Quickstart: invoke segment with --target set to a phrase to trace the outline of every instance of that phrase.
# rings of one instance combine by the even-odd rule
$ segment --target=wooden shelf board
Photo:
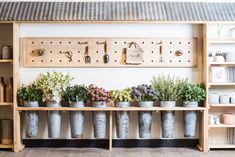
[[[235,40],[208,40],[208,43],[211,44],[235,44]]]
[[[28,111],[32,110],[39,111],[51,111],[55,110],[60,111],[182,111],[193,110],[197,110],[201,111],[207,109],[204,107],[191,108],[183,107],[165,108],[159,107],[143,108],[137,107],[119,108],[115,107],[99,108],[90,107],[78,108],[62,107],[56,108],[40,107],[36,108],[24,107],[17,107],[16,110],[21,111]]]
[[[4,103],[0,102],[0,106],[13,106],[13,103],[11,102],[2,102]]]
[[[13,145],[11,144],[6,145],[4,144],[0,144],[0,148],[13,148]]]
[[[0,59],[0,63],[12,63],[13,61],[13,59]]]
[[[210,104],[211,107],[235,107],[235,104]]]
[[[211,82],[207,84],[210,86],[235,86],[235,82],[231,82],[219,83],[211,83]]]
[[[216,125],[208,125],[210,129],[211,128],[235,128],[235,125],[227,125],[223,124],[220,124]]]
[[[228,149],[235,148],[235,145],[223,144],[221,145],[209,145],[208,148],[210,149],[214,149],[212,148],[217,149],[215,148],[220,149],[226,149],[227,148]]]

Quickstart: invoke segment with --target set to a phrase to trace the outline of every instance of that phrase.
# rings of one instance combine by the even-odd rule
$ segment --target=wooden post
[[[112,130],[113,126],[113,121],[112,123],[113,119],[113,115],[111,110],[109,113],[110,117],[109,115],[109,149],[111,152],[112,148],[112,144],[113,132],[113,128]]]

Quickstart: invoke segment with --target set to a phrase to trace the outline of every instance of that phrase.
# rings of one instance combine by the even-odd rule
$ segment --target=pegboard
[[[196,66],[197,60],[196,58],[197,54],[197,38],[129,38],[69,38],[55,37],[41,38],[36,37],[34,38],[22,38],[21,46],[22,54],[21,64],[25,67],[92,67],[192,67]],[[135,42],[144,50],[143,59],[142,63],[138,65],[134,65],[126,64],[126,49],[131,42]],[[107,46],[107,53],[109,56],[109,63],[105,64],[103,58],[104,54],[104,45],[99,43],[105,42],[106,40]],[[85,47],[88,46],[89,50],[89,55],[91,58],[91,64],[85,64]],[[45,49],[44,55],[40,56],[38,54],[38,49]],[[72,51],[72,60],[69,59],[66,52]],[[164,62],[161,62],[160,45],[162,46],[162,57]],[[180,56],[177,56],[176,53],[179,50],[184,53]]]

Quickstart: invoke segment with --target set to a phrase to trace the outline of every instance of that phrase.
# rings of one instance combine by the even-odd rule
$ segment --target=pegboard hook
[[[86,44],[87,46],[88,42],[78,42],[78,44]]]

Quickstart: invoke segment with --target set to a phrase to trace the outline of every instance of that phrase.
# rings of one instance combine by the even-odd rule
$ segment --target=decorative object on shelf
[[[73,79],[69,74],[65,74],[58,72],[48,72],[44,74],[40,74],[35,83],[37,87],[43,91],[42,97],[42,101],[45,102],[46,102],[47,107],[61,107],[61,103],[60,102],[65,90],[69,86],[72,79]],[[60,136],[61,116],[59,112],[60,111],[48,111],[48,130],[49,138],[59,138]]]
[[[6,93],[6,86],[4,80],[3,76],[2,78],[1,76],[0,89],[0,102],[5,102],[5,98],[6,96],[5,97]]]
[[[11,46],[7,45],[8,46],[3,46],[2,51],[2,59],[12,59],[13,57],[13,48]]]
[[[89,55],[89,47],[87,45],[85,48],[85,64],[90,64],[91,62],[91,57]]]
[[[227,95],[220,95],[219,100],[221,105],[222,104],[229,104],[230,102],[230,97]]]
[[[226,52],[226,62],[235,62],[235,52]]]
[[[210,100],[208,100],[209,104],[219,104],[219,95],[215,93],[209,93],[208,99]]]
[[[135,102],[137,102],[138,106],[139,107],[144,108],[148,108],[153,107],[154,102],[157,98],[157,94],[151,85],[142,84],[144,85],[139,85],[136,87],[132,87],[132,97]],[[150,138],[151,129],[152,117],[152,111],[140,111],[142,112],[138,112],[139,130],[139,137],[142,138]]]
[[[220,83],[226,82],[227,80],[227,72],[226,67],[211,67],[211,82]]]
[[[19,99],[23,102],[22,106],[27,107],[39,107],[39,101],[41,101],[42,97],[42,90],[37,88],[35,84],[31,84],[33,85],[23,86],[17,91],[17,95]],[[38,112],[34,111],[25,111],[24,116],[24,121],[26,133],[26,137],[29,138],[36,137],[38,132],[38,120],[39,122]]]
[[[198,107],[198,103],[205,100],[206,96],[206,93],[204,83],[195,85],[188,83],[186,84],[185,84],[182,95],[183,95],[183,106],[186,107],[191,107],[195,108]],[[184,130],[184,136],[187,137],[194,137],[196,132],[197,114],[197,112],[195,111],[185,111],[183,112]]]
[[[231,40],[235,40],[235,28],[231,28],[229,31],[230,37]]]
[[[8,144],[12,144],[13,142],[13,120],[9,119],[2,119],[1,122],[1,144],[8,145]]]
[[[65,93],[64,91],[63,100],[69,103],[70,107],[77,108],[81,108],[85,107],[84,102],[87,98],[88,89],[86,86],[82,85],[75,85],[73,86],[67,87]],[[84,112],[80,111],[71,111],[70,114],[70,119],[71,133],[71,137],[74,138],[81,138],[83,137],[84,123],[85,119]]]
[[[6,87],[6,102],[13,102],[13,77],[12,77],[8,79]]]
[[[142,64],[143,62],[143,56],[144,52],[142,48],[135,42],[131,42],[128,48],[126,48],[126,64]],[[133,45],[134,47],[134,48],[132,47]]]
[[[158,98],[160,101],[160,106],[166,108],[172,108],[176,106],[176,101],[180,99],[182,97],[183,89],[183,88],[187,82],[187,80],[176,77],[175,76],[171,77],[170,75],[166,76],[162,75],[157,76],[159,77],[154,77],[152,81],[152,84],[156,91],[159,93]],[[162,111],[161,114],[161,119],[162,137],[165,138],[173,138],[174,132],[174,131],[175,111]]]
[[[222,51],[217,51],[215,56],[214,57],[214,61],[217,62],[222,63],[220,62],[225,62],[225,53],[220,52]]]
[[[209,52],[208,59],[209,64],[210,63],[214,62],[214,58],[212,52]]]
[[[235,92],[232,92],[231,96],[230,101],[231,104],[235,104]]]
[[[98,87],[92,84],[90,84],[88,90],[88,96],[92,103],[92,106],[96,108],[106,108],[107,106],[107,100],[108,102],[110,98],[110,94],[105,89],[101,88]],[[98,112],[93,112],[93,117],[94,133],[94,137],[99,139],[101,138],[105,138],[106,136],[106,128],[107,116],[105,111],[96,111]]]
[[[234,145],[235,143],[235,128],[227,128],[227,143],[231,145]]]
[[[123,108],[131,107],[130,106],[130,104],[132,101],[131,95],[132,91],[130,88],[126,88],[122,90],[111,90],[110,93],[111,98],[115,103],[116,107]],[[125,111],[117,111],[116,114],[116,127],[117,137],[119,138],[126,139],[128,138],[129,128],[129,112]]]
[[[221,116],[221,122],[222,124],[231,125],[235,125],[235,114],[233,113],[223,113]]]

